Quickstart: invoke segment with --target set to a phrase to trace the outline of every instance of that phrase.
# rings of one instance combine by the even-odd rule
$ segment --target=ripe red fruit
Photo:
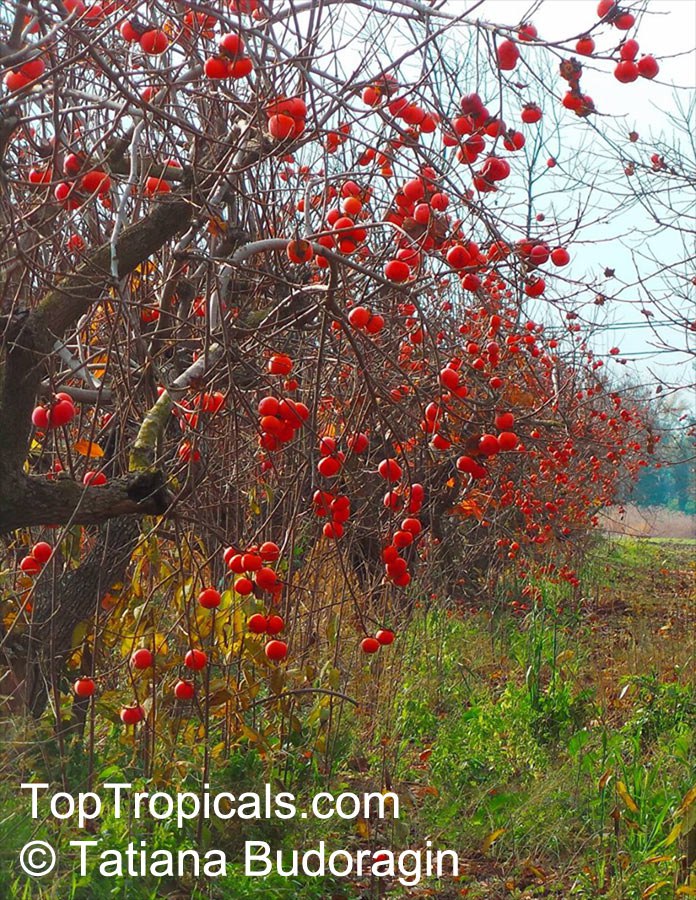
[[[470,474],[474,472],[478,465],[475,460],[471,457],[465,455],[458,458],[456,462],[456,466],[459,471]]]
[[[245,553],[242,557],[242,562],[245,572],[255,572],[263,566],[263,561],[258,553]]]
[[[388,629],[381,629],[377,631],[376,636],[377,641],[382,645],[388,645],[392,644],[395,638],[394,632]]]
[[[361,642],[360,646],[362,651],[367,654],[372,654],[378,652],[381,646],[380,642],[377,638],[373,637],[365,637]]]
[[[237,57],[243,53],[244,47],[242,39],[239,34],[233,33],[228,33],[220,36],[218,43],[219,51],[231,58]]]
[[[408,280],[410,276],[410,268],[407,263],[400,260],[392,259],[384,266],[384,277],[395,283],[402,283]]]
[[[201,408],[206,412],[215,413],[221,410],[225,405],[226,400],[224,394],[219,391],[214,391],[211,393],[205,393],[202,398]]]
[[[365,328],[366,332],[371,335],[377,334],[382,331],[385,323],[384,319],[380,314],[372,315]]]
[[[160,193],[166,193],[171,192],[171,186],[164,178],[160,177],[151,176],[146,179],[144,186],[144,192],[146,196],[153,196]]]
[[[347,436],[346,443],[349,450],[354,453],[359,454],[365,453],[369,446],[369,439],[365,433],[360,432]]]
[[[140,648],[134,652],[131,658],[131,663],[134,669],[143,670],[150,668],[153,664],[154,660],[153,654],[148,648]]]
[[[478,450],[485,456],[492,456],[499,452],[500,448],[498,439],[495,435],[489,434],[483,434],[479,440]]]
[[[531,297],[537,297],[542,295],[545,290],[545,281],[541,278],[534,278],[534,277],[527,280],[524,287],[525,294]]]
[[[279,640],[270,640],[265,646],[264,651],[268,659],[272,661],[282,661],[287,655],[288,648],[286,642]]]
[[[121,24],[119,29],[121,36],[127,41],[131,43],[139,42],[141,32],[137,27],[136,29],[134,22],[127,20]]]
[[[234,585],[234,590],[239,594],[243,596],[250,595],[253,591],[253,582],[248,578],[243,576],[237,579]]]
[[[570,256],[568,252],[565,248],[560,247],[554,249],[551,253],[550,257],[552,262],[555,266],[560,267],[567,265],[570,260]]]
[[[523,108],[521,115],[522,121],[527,124],[532,124],[541,120],[542,116],[542,109],[535,103],[528,103]]]
[[[599,18],[603,18],[609,13],[614,10],[617,5],[617,0],[600,0],[597,7],[597,15]]]
[[[278,414],[280,403],[274,396],[269,396],[263,398],[259,403],[257,408],[260,416],[275,416]]]
[[[500,451],[508,451],[513,450],[517,447],[519,440],[516,434],[510,431],[502,431],[497,438]]]
[[[455,390],[459,385],[460,376],[456,370],[450,367],[445,367],[440,371],[439,378],[441,385],[449,390]]]
[[[185,680],[180,679],[176,683],[173,690],[176,699],[183,700],[191,700],[195,695],[195,687],[193,683]]]
[[[218,56],[214,56],[206,59],[204,63],[204,73],[206,77],[212,80],[220,80],[229,77],[229,70],[228,61]]]
[[[634,61],[639,49],[639,45],[637,41],[633,39],[629,39],[622,44],[620,48],[620,56],[622,60]]]
[[[638,61],[637,65],[640,76],[649,79],[654,79],[659,72],[659,65],[653,56],[648,55],[643,57]]]
[[[220,592],[213,588],[206,588],[200,592],[198,599],[200,606],[206,609],[215,609],[220,605],[221,597]]]
[[[595,42],[590,36],[586,36],[579,39],[576,44],[576,51],[578,54],[587,56],[592,55],[595,49]]]
[[[486,179],[490,181],[496,181],[503,180],[509,176],[510,172],[510,166],[507,161],[496,156],[490,156],[485,160],[481,170],[481,175]]]
[[[251,59],[247,57],[241,57],[228,63],[228,73],[231,78],[236,79],[240,79],[249,75],[254,67]],[[295,134],[297,134],[297,123],[295,123]]]
[[[636,80],[639,76],[639,68],[633,61],[623,60],[616,65],[614,72],[614,76],[620,83],[630,83]]]
[[[511,429],[514,425],[514,418],[513,414],[509,412],[497,414],[494,420],[496,428],[500,431],[506,431]]]
[[[421,532],[422,528],[420,520],[414,517],[410,517],[402,520],[401,527],[402,531],[416,535],[417,535]]]
[[[266,633],[269,635],[275,635],[281,632],[284,627],[284,622],[281,616],[273,614],[268,617],[266,623]]]
[[[283,429],[283,424],[278,417],[271,415],[265,415],[261,417],[259,424],[262,432],[274,435],[278,435]]]
[[[516,66],[520,56],[517,46],[512,40],[505,40],[498,45],[497,52],[498,67],[502,70],[508,71],[513,70]]]
[[[431,209],[428,203],[421,203],[416,206],[413,212],[413,218],[418,224],[427,225],[429,222],[431,213]]]
[[[363,203],[358,196],[350,194],[344,198],[341,204],[341,209],[345,216],[355,218],[361,211],[363,207]]]
[[[313,255],[313,249],[308,241],[302,239],[289,241],[286,250],[287,258],[294,264],[298,264],[305,263],[312,259]]]
[[[253,615],[248,619],[247,624],[248,629],[254,634],[262,634],[266,632],[267,626],[267,617],[259,613]]]
[[[32,167],[28,174],[28,181],[32,184],[46,184],[51,182],[52,178],[52,170],[50,167],[46,168],[42,168]]]
[[[340,522],[336,521],[326,522],[322,529],[322,532],[325,537],[336,540],[340,539],[344,533],[344,527]]]
[[[40,57],[36,57],[22,65],[19,72],[28,83],[40,77],[44,73],[46,68],[44,60]]]
[[[32,413],[32,422],[35,427],[42,430],[49,428],[49,421],[48,412],[44,406],[37,406]]]
[[[70,153],[65,158],[63,165],[63,169],[66,175],[75,175],[79,173],[83,166],[85,161],[83,155],[78,153]]]
[[[139,705],[136,705],[128,707],[123,707],[120,712],[121,721],[126,725],[134,725],[144,720],[145,716],[144,709]]]
[[[321,459],[318,464],[317,467],[318,472],[324,477],[329,478],[335,477],[341,469],[341,461],[335,456],[326,456]]]
[[[355,328],[362,328],[367,325],[371,317],[370,311],[366,307],[358,306],[350,310],[348,317],[349,324]]]
[[[291,399],[287,399],[280,402],[278,409],[278,414],[282,420],[290,424],[294,428],[298,428],[309,419],[310,413],[309,409],[304,403],[295,401]],[[296,389],[297,383],[290,380],[285,382],[286,389]],[[289,387],[290,384],[294,384],[294,387]]]
[[[228,568],[232,568],[232,560],[238,557],[241,561],[241,556],[234,547],[230,546],[223,549],[223,559]],[[240,566],[239,572],[241,573],[243,570]]]
[[[294,119],[304,119],[307,114],[307,106],[304,100],[300,97],[292,97],[288,98],[281,98],[271,101],[266,108],[269,115],[276,114],[284,114],[289,116]]]
[[[362,101],[367,105],[373,107],[379,105],[381,97],[381,93],[372,86],[368,86],[363,91],[361,97]]]
[[[19,90],[27,85],[30,81],[21,72],[10,70],[5,75],[3,80],[5,85],[9,91],[14,91]]]
[[[293,365],[291,358],[284,354],[273,354],[268,363],[268,370],[269,374],[286,376],[292,371]]]
[[[407,567],[406,560],[401,557],[396,557],[396,558],[387,562],[386,569],[388,576],[393,579],[397,578],[406,573]]]
[[[402,469],[397,460],[392,458],[388,459],[383,459],[378,466],[378,474],[384,479],[390,482],[396,482],[402,477]]]
[[[269,562],[273,562],[278,560],[280,556],[280,549],[275,542],[267,541],[262,544],[259,549],[259,554],[264,561]]]
[[[277,580],[277,574],[270,568],[266,567],[262,567],[255,573],[255,580],[258,587],[264,590],[271,590],[276,586]]]
[[[32,548],[30,555],[40,564],[43,565],[47,563],[51,557],[53,550],[52,546],[46,542],[37,542]]]
[[[413,544],[414,535],[407,531],[398,530],[394,535],[393,540],[394,546],[398,549],[402,549]]]
[[[80,678],[75,681],[73,687],[74,693],[79,697],[89,697],[94,694],[96,687],[94,680],[86,677],[84,678]]]
[[[65,206],[70,209],[74,209],[79,206],[79,202],[72,195],[72,186],[65,182],[59,182],[54,189],[54,195],[57,201],[61,202]]]
[[[32,556],[30,555],[25,557],[20,562],[19,567],[26,575],[34,575],[39,573],[41,569],[41,564]]]
[[[87,193],[91,194],[96,192],[102,194],[107,192],[111,185],[110,179],[106,172],[95,169],[85,174],[80,181],[80,188]]]
[[[449,249],[446,255],[446,262],[454,268],[459,269],[470,265],[472,261],[468,250],[463,246],[459,244],[456,244]]]
[[[193,670],[200,670],[204,669],[207,663],[207,655],[204,651],[197,649],[191,649],[186,654],[184,660],[185,666]]]
[[[445,193],[437,192],[430,197],[430,205],[433,210],[440,211],[446,210],[449,204],[449,198]]]
[[[140,38],[139,42],[142,50],[146,53],[153,55],[159,55],[165,52],[169,45],[169,40],[166,34],[162,31],[158,29],[152,29],[144,33]]]
[[[423,181],[420,179],[412,179],[404,184],[402,191],[406,198],[415,204],[425,196],[425,187]]]
[[[612,24],[619,30],[626,31],[631,29],[635,23],[635,16],[629,12],[624,12],[613,20]]]
[[[293,135],[295,128],[295,120],[290,116],[282,114],[277,114],[270,117],[268,121],[268,129],[271,136],[277,140],[284,140]]]
[[[67,424],[71,421],[75,414],[75,408],[70,400],[60,400],[52,406],[48,412],[49,427],[59,427]]]
[[[101,486],[107,483],[107,477],[103,472],[91,471],[86,471],[83,477],[83,484],[91,487]]]

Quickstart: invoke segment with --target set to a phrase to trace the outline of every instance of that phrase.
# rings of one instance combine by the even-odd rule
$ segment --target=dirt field
[[[662,507],[639,507],[630,504],[625,507],[625,511],[622,515],[617,508],[608,509],[602,516],[604,530],[610,533],[642,537],[690,539],[696,539],[696,517],[679,512],[672,511]]]

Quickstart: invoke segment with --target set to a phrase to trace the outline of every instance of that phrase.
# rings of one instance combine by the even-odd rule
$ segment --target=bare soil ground
[[[696,517],[661,507],[639,507],[629,503],[622,514],[617,507],[606,510],[602,515],[602,523],[604,530],[610,533],[638,537],[685,539],[696,539]]]

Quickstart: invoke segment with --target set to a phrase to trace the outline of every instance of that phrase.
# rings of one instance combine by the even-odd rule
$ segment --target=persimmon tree
[[[155,682],[141,675],[156,660],[168,703],[197,703],[213,693],[229,712],[229,686],[248,659],[268,672],[274,693],[346,689],[346,673],[324,685],[312,664],[319,645],[340,639],[367,654],[389,650],[400,620],[418,597],[482,592],[507,566],[524,575],[533,566],[576,585],[573,557],[602,507],[647,464],[656,440],[644,405],[611,383],[574,299],[586,287],[571,263],[582,217],[547,210],[594,177],[592,156],[574,153],[581,140],[609,149],[599,98],[583,90],[583,65],[610,66],[605,77],[646,89],[660,65],[637,45],[637,11],[603,0],[585,33],[548,43],[531,22],[502,23],[480,18],[482,4],[320,2],[66,2],[5,4],[0,55],[5,90],[0,101],[2,358],[0,372],[0,523],[7,551],[3,641],[10,693],[40,714],[48,698],[60,708],[66,666],[76,675],[77,710],[100,690],[127,725],[152,716]],[[119,661],[100,682],[104,656]]]

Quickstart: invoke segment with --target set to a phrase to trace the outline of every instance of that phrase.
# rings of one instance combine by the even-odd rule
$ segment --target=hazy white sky
[[[639,153],[643,149],[648,158],[651,152],[650,137],[662,133],[668,143],[674,130],[669,115],[676,113],[679,97],[686,109],[696,84],[696,2],[692,0],[649,0],[645,3],[621,5],[646,9],[636,35],[643,53],[651,53],[660,60],[661,71],[655,83],[641,79],[625,86],[612,78],[613,62],[583,59],[583,89],[593,97],[601,113],[614,116],[617,123],[625,123],[625,132],[636,129],[642,140],[634,149]],[[596,339],[595,346],[601,353],[616,345],[645,372],[650,366],[671,382],[694,381],[693,358],[685,354],[655,353],[655,339],[638,309],[642,303],[611,304],[599,313],[612,328]],[[597,22],[596,0],[544,0],[540,3],[531,3],[526,0],[485,0],[472,15],[483,20],[511,24],[532,20],[542,39],[561,40],[580,34]],[[621,281],[632,282],[635,272],[630,252],[620,247],[599,228],[584,235],[589,241],[574,252],[578,274],[603,271],[605,266],[614,266]],[[651,250],[657,261],[674,259],[676,249],[674,236],[656,237]],[[610,52],[624,34],[605,26],[596,37],[598,51]],[[458,11],[473,5],[463,0],[450,0],[449,9]],[[681,331],[673,335],[676,345],[685,346],[685,334]],[[631,221],[627,219],[613,231],[631,230]],[[696,321],[696,304],[692,303],[689,317]],[[627,323],[641,321],[640,327],[625,327]],[[696,346],[696,335],[692,335],[691,346]],[[595,236],[601,243],[590,243]],[[692,240],[692,257],[696,255]]]

